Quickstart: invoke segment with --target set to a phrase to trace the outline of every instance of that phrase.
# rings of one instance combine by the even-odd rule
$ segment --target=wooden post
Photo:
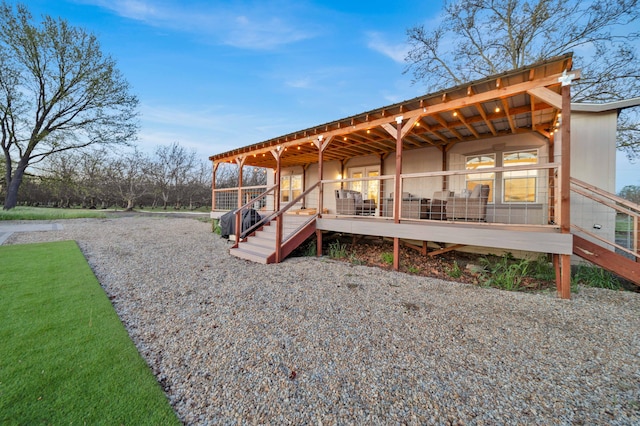
[[[325,146],[322,142],[324,136],[320,135],[317,142],[317,146],[319,150],[318,155],[318,180],[322,183],[323,177],[323,154]],[[322,217],[323,205],[323,185],[324,184],[320,183],[318,190],[318,217]]]
[[[396,146],[396,163],[394,193],[394,223],[399,224],[400,222],[400,207],[402,200],[401,180],[402,166],[402,125],[403,117],[401,116],[396,118],[397,127]],[[400,269],[400,263],[399,259],[400,253],[400,245],[398,236],[394,238],[393,269],[397,271]]]
[[[323,245],[322,236],[322,231],[318,229],[316,229],[316,237],[317,241],[316,250],[317,251],[316,255],[317,257],[321,257],[322,255],[322,249]]]
[[[216,185],[216,174],[219,163],[216,163],[212,161],[212,195],[211,210],[214,211],[216,207],[215,193]]]
[[[548,221],[551,222],[557,223],[558,218],[556,218],[556,207],[555,205],[556,201],[555,192],[556,194],[557,185],[555,173],[553,170],[550,170],[547,182],[548,188],[548,206],[549,204],[548,213]],[[549,137],[549,155],[548,162],[551,163],[555,162],[555,135],[553,131],[552,131]]]
[[[318,180],[320,183],[318,190],[318,209],[317,213],[319,218],[323,217],[322,216],[323,206],[323,186],[322,182],[323,178],[323,155],[324,147],[322,143],[322,137],[320,136],[317,140],[316,145],[319,151],[318,154]],[[322,231],[316,228],[316,256],[321,258],[322,254]]]
[[[244,158],[238,158],[237,157],[236,162],[238,166],[238,195],[237,200],[238,204],[237,207],[239,208],[244,204],[242,201],[242,197],[243,175],[243,170]]]
[[[242,213],[240,210],[243,204],[242,199],[243,171],[243,165],[245,161],[245,158],[239,158],[235,159],[238,166],[238,183],[237,210],[235,216],[235,229],[236,239],[233,248],[237,248],[239,244],[241,236],[241,219]]]
[[[638,216],[634,216],[633,223],[633,228],[635,231],[634,251],[636,254],[640,254],[640,228],[639,230],[640,221],[638,220]],[[640,257],[636,255],[636,262],[640,262]]]
[[[276,160],[275,180],[274,203],[274,209],[276,212],[280,210],[280,194],[281,162],[280,158],[281,152],[281,147],[277,147],[275,151],[271,151],[271,155],[272,154]]]
[[[275,254],[275,263],[280,263],[282,255],[281,254],[281,249],[283,230],[283,215],[278,215],[276,218],[276,231]]]
[[[566,234],[571,232],[570,195],[571,157],[571,103],[570,81],[568,84],[563,83],[562,90],[562,111],[561,134],[560,187],[560,225],[561,233]],[[563,255],[560,255],[560,279],[557,283],[557,291],[559,296],[564,299],[570,299],[571,275],[571,255]]]
[[[447,171],[447,166],[448,168],[447,161],[447,150],[445,146],[441,146],[443,147],[440,147],[442,154],[442,171]],[[443,176],[442,177],[442,191],[446,191],[447,189],[448,182],[447,181],[447,176],[445,175]]]

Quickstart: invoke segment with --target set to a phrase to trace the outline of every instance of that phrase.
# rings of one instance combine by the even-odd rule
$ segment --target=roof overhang
[[[511,134],[537,132],[548,138],[554,130],[558,114],[561,109],[561,82],[564,72],[571,70],[572,54],[566,54],[543,62],[383,107],[215,155],[208,158],[215,163],[242,161],[244,165],[272,168],[276,167],[275,155],[280,155],[281,167],[302,166],[318,162],[318,147],[324,147],[323,156],[324,161],[343,160],[357,156],[374,155],[386,156],[396,150],[397,123],[401,122],[403,150],[432,147],[447,151],[456,143]],[[580,71],[572,71],[571,75],[575,80],[580,77]]]
[[[571,106],[572,111],[585,112],[599,113],[613,111],[617,111],[628,108],[640,106],[640,97],[617,101],[613,102],[596,104],[594,103],[572,103]]]

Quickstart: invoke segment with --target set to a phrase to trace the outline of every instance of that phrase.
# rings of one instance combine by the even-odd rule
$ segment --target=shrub
[[[329,244],[329,257],[336,259],[342,259],[347,257],[347,246],[346,244],[342,244],[337,240]]]
[[[407,268],[408,272],[414,274],[419,274],[420,272],[420,268],[414,265],[409,265]]]
[[[493,263],[489,258],[482,258],[481,261],[486,271],[482,275],[484,285],[498,288],[510,291],[515,291],[519,290],[522,281],[522,277],[529,275],[530,263],[527,259],[516,261],[511,254],[506,254]]]
[[[389,252],[385,252],[381,254],[382,261],[387,264],[393,264],[393,259],[394,261],[393,255],[394,254]]]
[[[452,278],[456,279],[461,277],[462,275],[462,271],[456,260],[451,267],[448,267],[446,271],[448,275]]]
[[[304,249],[303,256],[309,257],[313,257],[317,255],[317,246],[316,241],[315,239],[308,242]]]

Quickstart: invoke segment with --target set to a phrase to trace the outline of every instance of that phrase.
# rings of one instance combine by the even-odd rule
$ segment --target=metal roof
[[[330,140],[323,153],[323,161],[342,160],[354,157],[374,154],[384,156],[396,150],[396,119],[402,116],[402,126],[410,125],[403,139],[403,151],[431,146],[447,149],[457,143],[503,135],[527,132],[538,132],[547,137],[553,130],[559,109],[558,100],[561,87],[558,77],[564,72],[571,70],[572,54],[568,53],[536,64],[475,81],[333,121],[211,156],[210,160],[214,162],[234,162],[241,157],[245,165],[276,168],[276,161],[271,152],[277,149],[280,154],[282,167],[313,164],[318,161],[319,136],[325,141]],[[575,77],[579,79],[579,72],[575,72]]]

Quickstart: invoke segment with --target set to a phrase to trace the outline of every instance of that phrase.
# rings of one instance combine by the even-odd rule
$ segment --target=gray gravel
[[[508,292],[407,275],[318,258],[289,259],[278,265],[260,265],[229,257],[229,243],[210,232],[210,225],[193,219],[175,218],[128,217],[112,219],[64,220],[64,230],[13,234],[4,244],[72,239],[78,242],[141,353],[161,383],[180,419],[187,424],[468,424],[475,425],[516,424],[610,424],[619,425],[640,424],[640,294],[583,288],[569,301],[557,299],[554,293],[530,294]]]

